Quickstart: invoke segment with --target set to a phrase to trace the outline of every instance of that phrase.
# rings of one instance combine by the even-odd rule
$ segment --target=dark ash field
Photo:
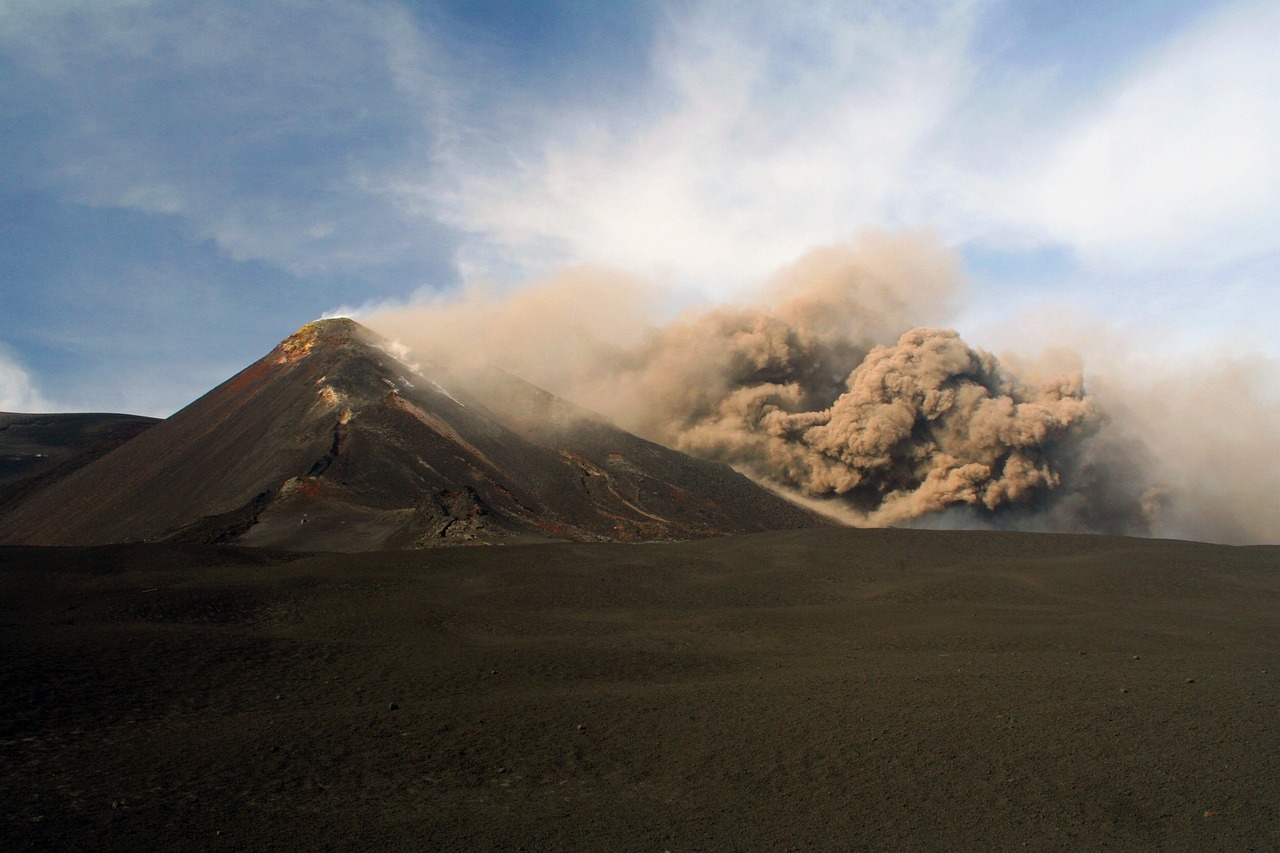
[[[421,849],[426,850],[1266,850],[1280,848],[1280,550],[1103,537],[834,529],[779,532],[663,545],[562,544],[314,556],[192,545],[0,548],[0,846],[7,850]]]

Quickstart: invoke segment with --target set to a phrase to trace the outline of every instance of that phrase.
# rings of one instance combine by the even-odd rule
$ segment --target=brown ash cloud
[[[1061,485],[1061,466],[1057,456],[1064,446],[1096,427],[1097,411],[1085,394],[1079,373],[1035,386],[1025,386],[1003,372],[994,356],[968,347],[953,330],[918,328],[906,332],[894,345],[873,347],[846,379],[842,393],[827,407],[811,411],[803,404],[816,392],[795,373],[770,382],[751,377],[716,402],[712,410],[695,414],[666,436],[677,448],[698,456],[726,461],[758,478],[811,497],[839,497],[872,525],[899,523],[959,504],[992,510],[1029,501]]]
[[[765,485],[858,525],[924,524],[1141,534],[1177,532],[1166,522],[1195,515],[1142,418],[1134,417],[1120,383],[1111,382],[1108,404],[1088,390],[1080,367],[1045,372],[971,346],[945,325],[965,285],[955,255],[926,235],[873,233],[847,244],[818,248],[774,276],[754,299],[691,308],[664,322],[652,285],[615,272],[582,266],[508,295],[478,288],[460,297],[390,310],[365,318],[373,328],[406,344],[420,357],[464,371],[468,364],[493,364],[611,418],[626,430],[693,455],[726,462]],[[1206,538],[1250,539],[1250,533],[1199,531]]]

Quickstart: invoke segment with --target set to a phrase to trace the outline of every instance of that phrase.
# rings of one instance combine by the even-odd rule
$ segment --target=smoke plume
[[[508,296],[477,288],[458,297],[377,313],[363,321],[424,357],[456,370],[490,363],[593,410],[644,437],[699,457],[723,461],[767,486],[851,523],[862,525],[928,524],[1145,534],[1179,532],[1190,517],[1187,484],[1169,476],[1159,452],[1177,443],[1150,441],[1150,407],[1115,382],[1103,382],[1108,402],[1087,388],[1079,363],[1053,372],[971,347],[954,331],[940,327],[954,309],[964,285],[956,256],[927,235],[875,233],[848,244],[818,248],[777,274],[754,299],[718,306],[697,306],[664,320],[652,285],[610,271],[582,266]],[[1201,525],[1199,537],[1250,541],[1255,525],[1240,528]]]

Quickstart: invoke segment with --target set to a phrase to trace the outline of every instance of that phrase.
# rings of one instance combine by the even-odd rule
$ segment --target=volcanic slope
[[[155,540],[345,551],[523,539],[616,540],[679,539],[763,530],[822,526],[828,522],[762,489],[724,465],[704,462],[642,440],[511,376],[497,377],[503,416],[466,391],[444,368],[410,366],[396,358],[386,342],[354,321],[336,318],[306,325],[263,358],[179,412],[104,457],[27,498],[0,518],[0,543],[53,545]]]

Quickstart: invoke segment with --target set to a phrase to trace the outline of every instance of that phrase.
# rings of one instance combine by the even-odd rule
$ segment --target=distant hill
[[[157,423],[158,419],[133,415],[104,413],[24,414],[0,412],[0,511],[104,455]]]
[[[144,539],[343,551],[537,539],[629,541],[686,538],[833,524],[770,493],[723,465],[697,460],[642,439],[512,376],[492,372],[473,394],[444,368],[410,366],[394,356],[386,342],[352,320],[336,319],[309,324],[282,342],[272,352],[187,407],[98,459],[23,498],[0,516],[0,541],[15,544],[100,544]]]

